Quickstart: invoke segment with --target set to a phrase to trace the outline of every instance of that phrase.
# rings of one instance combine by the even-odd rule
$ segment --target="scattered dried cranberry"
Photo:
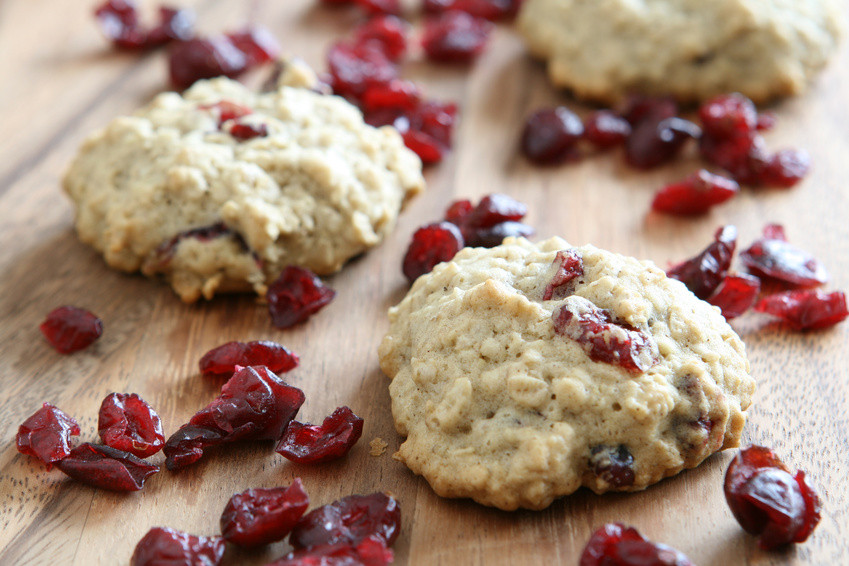
[[[425,165],[437,163],[441,161],[445,152],[445,148],[430,136],[422,132],[413,130],[403,132],[402,137],[406,147],[415,153]]]
[[[248,68],[271,62],[275,60],[281,52],[281,48],[279,43],[271,32],[266,28],[258,26],[247,28],[241,31],[225,34],[234,46],[245,54]]]
[[[312,271],[296,266],[288,266],[283,270],[278,278],[269,287],[266,294],[270,316],[274,325],[279,328],[287,328],[304,321],[331,302],[337,292],[324,284]]]
[[[176,9],[163,6],[159,8],[159,24],[153,28],[147,29],[140,26],[136,4],[133,0],[109,0],[95,9],[95,16],[104,35],[113,42],[116,47],[129,50],[144,50],[157,47],[173,40],[189,40],[193,35],[194,13],[188,10]]]
[[[99,410],[98,431],[103,443],[113,448],[127,452],[139,457],[144,458],[152,455],[161,449],[165,440],[160,417],[148,404],[136,394],[112,393],[104,399]]]
[[[392,15],[382,15],[370,19],[355,30],[355,41],[360,44],[371,43],[380,48],[389,60],[396,62],[401,60],[407,51],[407,37],[411,26],[402,19]]]
[[[425,21],[423,34],[422,44],[426,54],[429,59],[440,62],[457,62],[462,63],[469,62],[477,57],[483,51],[492,29],[492,24],[484,19],[475,17],[465,12],[457,11],[449,11]]]
[[[669,117],[661,119],[650,118],[642,120],[634,126],[632,131],[625,142],[625,154],[627,162],[632,166],[639,169],[650,169],[670,161],[678,155],[688,139],[698,139],[701,135],[701,130],[696,124],[678,117]]]
[[[225,550],[224,538],[196,536],[168,528],[154,527],[137,543],[129,566],[216,566],[220,564]]]
[[[585,298],[574,295],[568,298],[566,302],[553,313],[554,330],[556,334],[566,336],[578,342],[585,349],[592,360],[617,365],[627,370],[637,372],[645,371],[656,363],[652,353],[651,342],[646,334],[626,324],[614,322],[609,312],[598,307]]]
[[[378,47],[371,42],[348,44],[339,42],[330,47],[327,56],[327,61],[333,90],[336,94],[357,99],[369,88],[386,84],[397,77],[397,68],[387,56],[382,46]]]
[[[362,100],[362,107],[365,112],[372,113],[383,110],[395,110],[403,112],[412,112],[418,107],[421,101],[421,91],[414,82],[395,79],[384,85],[378,85],[365,91]]]
[[[565,161],[577,159],[578,155],[575,146],[584,133],[584,127],[579,117],[564,106],[558,107],[539,110],[529,117],[522,132],[520,146],[523,153],[528,160],[536,164],[545,165],[557,164]]]
[[[758,123],[758,113],[753,101],[738,93],[721,95],[707,101],[700,106],[698,113],[705,135],[715,138],[725,139],[740,136],[746,137],[756,130]]]
[[[230,125],[229,132],[232,137],[240,141],[245,141],[259,137],[266,137],[268,134],[268,127],[264,124],[237,123]]]
[[[615,488],[620,488],[632,486],[636,477],[633,466],[634,460],[633,456],[625,445],[614,447],[601,445],[591,448],[590,465],[595,475]]]
[[[71,450],[69,455],[56,463],[57,467],[67,475],[75,480],[93,487],[115,491],[137,491],[142,489],[147,477],[159,471],[159,468],[129,453],[103,445],[85,443]]]
[[[227,121],[237,119],[252,114],[253,110],[249,107],[232,102],[228,100],[224,100],[211,104],[205,104],[198,107],[200,110],[211,111],[217,116],[219,129]],[[222,224],[217,224],[213,226],[219,228],[225,226]]]
[[[460,231],[456,226],[448,222],[438,222],[421,227],[414,233],[410,244],[403,260],[402,270],[406,278],[412,283],[420,276],[431,271],[436,264],[451,260],[458,251],[464,247],[464,241]]]
[[[845,294],[841,290],[828,293],[817,290],[793,290],[767,296],[759,301],[754,307],[755,311],[769,314],[779,318],[795,330],[814,330],[826,328],[835,325],[849,316]]]
[[[521,5],[523,0],[424,0],[423,5],[425,13],[438,13],[450,10],[455,10],[465,12],[473,16],[490,20],[500,20],[514,17],[518,11]]]
[[[666,545],[652,542],[644,537],[635,529],[619,523],[608,523],[596,530],[590,538],[580,558],[579,566],[693,566],[692,562],[683,554],[679,551]]]
[[[768,186],[791,187],[798,183],[808,172],[810,168],[810,158],[807,152],[803,150],[789,149],[784,149],[772,155],[761,172],[759,182]]]
[[[656,194],[652,203],[652,208],[657,211],[681,215],[694,215],[706,213],[711,208],[732,198],[739,192],[739,186],[734,180],[713,174],[703,169],[680,182],[667,185]]]
[[[401,513],[396,500],[392,496],[378,492],[367,495],[353,495],[345,497],[333,503],[316,508],[304,516],[292,532],[289,541],[295,549],[342,543],[356,545],[371,535],[377,536],[390,546],[398,536],[401,523]]]
[[[87,348],[102,335],[103,327],[102,321],[90,311],[71,306],[62,306],[50,312],[40,326],[40,330],[50,344],[60,353],[69,354]]]
[[[805,542],[819,522],[821,503],[815,490],[806,483],[804,471],[797,471],[794,476],[772,450],[759,446],[749,446],[738,453],[732,461],[726,473],[724,488],[726,499],[733,514],[745,531],[758,537],[759,546],[764,549],[771,549],[793,542]]]
[[[668,270],[667,275],[671,278],[682,281],[698,298],[706,299],[712,295],[725,278],[728,272],[736,246],[737,230],[733,225],[728,225],[718,229],[714,237],[715,241],[698,255]]]
[[[558,268],[544,291],[543,300],[549,300],[553,298],[563,298],[563,288],[569,283],[577,277],[583,275],[583,263],[582,258],[576,250],[572,249],[558,251],[553,264]]]
[[[279,343],[271,341],[253,341],[245,343],[236,341],[230,341],[207,352],[200,360],[199,365],[201,373],[206,376],[231,375],[236,371],[237,366],[265,366],[274,373],[283,373],[291,370],[299,365],[299,356]]]
[[[357,544],[339,543],[328,545],[320,545],[297,550],[267,565],[268,566],[384,566],[393,562],[394,556],[392,551],[388,548],[382,538],[373,535],[365,538]]]
[[[754,276],[745,274],[727,275],[713,294],[709,297],[708,302],[720,308],[724,317],[729,320],[738,317],[754,305],[761,286],[760,280]]]
[[[33,456],[41,460],[50,469],[54,463],[67,457],[71,451],[69,438],[80,434],[80,427],[74,419],[53,405],[45,402],[42,407],[20,425],[16,437],[16,445],[19,452]]]
[[[224,538],[231,543],[247,547],[263,545],[282,540],[296,525],[309,506],[309,498],[303,487],[300,479],[296,478],[289,487],[249,489],[233,496],[228,502],[220,519],[221,532]]]
[[[505,237],[530,237],[534,232],[531,227],[519,222],[525,215],[527,211],[527,206],[509,196],[498,194],[493,194],[483,197],[477,206],[472,207],[468,201],[460,201],[453,203],[446,212],[446,220],[456,224],[460,229],[465,245],[479,247],[493,247],[501,244]]]
[[[608,149],[623,144],[631,133],[632,129],[628,121],[611,110],[600,110],[592,113],[584,120],[584,138],[599,149]]]
[[[645,120],[651,120],[658,122],[666,118],[672,117],[678,115],[678,107],[677,103],[673,98],[667,97],[655,97],[635,95],[628,98],[622,107],[616,111],[620,115],[633,127]]]
[[[317,464],[337,459],[345,455],[362,436],[363,419],[354,414],[346,405],[338,408],[319,425],[304,424],[293,420],[289,425],[275,449],[279,453],[291,461],[302,464]]]
[[[768,226],[763,237],[754,242],[752,246],[740,253],[740,258],[742,262],[749,270],[762,277],[768,277],[797,287],[809,287],[821,285],[828,280],[828,275],[824,267],[818,260],[806,252],[788,243],[781,227]],[[777,239],[769,236],[773,234],[778,234]]]

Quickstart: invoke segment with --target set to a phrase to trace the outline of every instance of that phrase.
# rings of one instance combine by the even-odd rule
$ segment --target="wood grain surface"
[[[403,75],[421,82],[431,96],[459,101],[462,114],[454,151],[441,165],[427,169],[428,191],[412,202],[387,241],[328,280],[338,292],[336,300],[306,324],[284,332],[271,327],[266,309],[250,296],[231,296],[186,306],[163,284],[110,270],[96,253],[75,239],[72,206],[59,190],[62,172],[83,137],[121,113],[128,113],[167,87],[164,53],[137,55],[112,52],[92,22],[90,1],[0,0],[0,397],[0,565],[127,564],[135,544],[151,526],[164,525],[198,534],[217,534],[219,516],[230,495],[250,487],[284,485],[301,476],[315,507],[352,493],[390,490],[403,509],[403,531],[395,546],[397,564],[574,564],[590,532],[605,521],[621,521],[635,526],[648,536],[681,549],[698,565],[849,564],[849,455],[849,323],[816,333],[791,333],[750,315],[733,323],[746,342],[758,388],[743,440],[773,447],[790,465],[806,470],[824,497],[823,521],[808,542],[779,552],[763,553],[737,525],[723,500],[722,479],[731,454],[718,454],[697,468],[636,494],[598,496],[583,490],[540,512],[500,512],[464,500],[442,500],[391,456],[400,444],[389,413],[388,381],[378,367],[376,348],[387,326],[386,309],[401,299],[408,288],[400,272],[400,260],[415,227],[438,218],[450,199],[503,192],[526,202],[540,238],[556,235],[668,265],[702,250],[720,224],[738,225],[741,245],[749,245],[767,221],[783,223],[792,242],[817,254],[831,273],[828,289],[849,289],[849,42],[805,95],[775,105],[779,125],[765,136],[770,147],[800,146],[812,153],[814,170],[800,186],[790,190],[750,190],[700,219],[677,219],[646,212],[655,189],[694,170],[695,157],[645,174],[627,169],[618,153],[595,156],[577,164],[551,169],[532,168],[515,153],[522,118],[539,106],[563,101],[583,113],[589,110],[548,86],[542,67],[528,58],[512,29],[500,25],[485,55],[472,67],[440,67],[423,62],[418,52],[404,67]],[[140,493],[114,494],[78,484],[14,450],[16,427],[47,400],[80,420],[83,441],[96,441],[96,416],[101,400],[112,391],[136,392],[157,408],[168,435],[215,396],[222,382],[200,378],[196,362],[210,347],[235,340],[273,339],[299,352],[303,363],[287,377],[307,394],[300,420],[318,421],[344,403],[365,418],[364,437],[346,459],[317,467],[295,466],[273,452],[267,443],[236,445],[215,452],[181,473],[156,473]],[[324,52],[331,39],[349,33],[358,16],[354,10],[321,8],[314,0],[247,1],[180,2],[197,8],[199,29],[210,34],[256,20],[271,28],[287,50],[322,69]],[[89,350],[65,357],[50,349],[37,329],[45,314],[62,303],[90,308],[104,320],[105,335]],[[225,564],[262,564],[287,552],[287,545],[280,543],[251,553],[228,548]],[[390,445],[382,456],[369,456],[369,442],[379,436]]]

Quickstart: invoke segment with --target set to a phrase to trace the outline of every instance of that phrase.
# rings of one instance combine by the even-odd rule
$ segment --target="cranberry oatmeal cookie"
[[[339,270],[347,260],[377,244],[390,231],[405,200],[424,189],[420,159],[405,147],[398,132],[389,127],[376,129],[364,123],[360,112],[342,98],[315,93],[315,75],[295,62],[282,73],[276,90],[257,94],[237,82],[224,78],[198,82],[183,94],[164,93],[130,117],[119,117],[85,141],[64,177],[64,189],[76,205],[76,228],[80,239],[100,251],[109,265],[117,269],[164,277],[187,303],[222,292],[256,290],[260,295],[285,266],[295,264],[324,275]]]
[[[395,457],[423,476],[440,496],[471,498],[480,503],[510,510],[520,507],[539,509],[585,485],[596,492],[639,490],[701,462],[716,451],[737,446],[754,389],[743,343],[714,306],[696,298],[681,282],[670,279],[655,265],[588,246],[573,247],[557,237],[535,245],[523,239],[509,238],[493,249],[467,248],[416,281],[404,300],[388,312],[392,326],[380,345],[380,364],[391,380],[392,411],[398,432],[406,438]]]

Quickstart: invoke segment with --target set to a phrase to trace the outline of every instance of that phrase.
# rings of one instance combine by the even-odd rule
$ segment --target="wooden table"
[[[654,189],[695,169],[695,157],[646,174],[626,169],[619,154],[595,156],[573,165],[550,169],[531,168],[515,151],[524,116],[542,105],[566,101],[581,112],[588,110],[548,86],[542,68],[528,59],[511,28],[499,27],[486,54],[472,67],[437,67],[415,58],[404,67],[404,74],[421,82],[432,96],[459,101],[463,113],[454,151],[441,165],[427,169],[428,191],[411,203],[387,241],[328,280],[339,294],[332,304],[302,327],[283,331],[272,328],[265,308],[250,296],[227,297],[184,306],[164,284],[113,271],[73,234],[73,209],[59,189],[62,172],[84,135],[120,114],[130,112],[167,86],[164,53],[139,56],[111,51],[92,22],[91,3],[2,0],[0,8],[0,374],[0,565],[126,564],[137,540],[152,526],[165,525],[198,534],[217,534],[219,515],[230,495],[250,487],[284,485],[301,476],[315,506],[349,494],[390,490],[403,508],[403,531],[395,546],[398,564],[574,564],[590,532],[605,521],[621,521],[687,553],[696,564],[849,564],[849,465],[849,348],[849,322],[819,333],[792,333],[749,316],[734,322],[746,342],[758,388],[743,440],[773,447],[789,464],[807,470],[825,501],[822,523],[807,543],[777,553],[763,553],[733,520],[722,495],[722,477],[732,454],[718,454],[699,467],[636,494],[598,496],[583,490],[540,512],[502,512],[465,501],[441,499],[391,456],[400,444],[389,411],[388,380],[379,370],[376,349],[387,326],[386,309],[400,300],[407,289],[399,263],[414,228],[439,217],[450,199],[503,191],[527,203],[540,238],[557,235],[668,265],[702,250],[719,224],[737,224],[742,247],[753,240],[767,221],[785,224],[790,241],[820,257],[832,275],[828,287],[849,290],[849,41],[806,95],[777,104],[778,126],[766,135],[769,147],[801,146],[812,153],[814,170],[800,186],[790,190],[749,190],[701,219],[679,219],[647,213]],[[299,352],[303,364],[288,376],[308,396],[299,418],[315,422],[345,403],[366,419],[363,438],[346,459],[314,468],[291,465],[264,443],[230,446],[180,473],[161,472],[151,478],[142,493],[116,494],[79,485],[14,450],[16,427],[47,400],[80,420],[83,441],[96,441],[96,415],[101,400],[112,391],[134,391],[153,404],[169,434],[216,395],[221,383],[200,378],[196,362],[207,349],[234,339],[273,339]],[[237,28],[251,18],[269,26],[287,49],[321,69],[328,41],[350,32],[357,13],[317,7],[315,0],[237,2],[193,1],[204,33]],[[37,327],[47,312],[62,303],[83,306],[97,313],[105,322],[105,335],[91,349],[67,357],[56,353],[42,339]],[[226,564],[261,564],[286,552],[285,543],[255,552],[227,551]],[[382,456],[369,455],[369,442],[379,436],[390,445]]]

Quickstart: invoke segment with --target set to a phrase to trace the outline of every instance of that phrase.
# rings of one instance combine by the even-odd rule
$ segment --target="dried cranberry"
[[[849,316],[845,293],[838,291],[827,293],[817,290],[793,290],[767,296],[759,301],[754,307],[755,311],[769,314],[779,318],[795,330],[813,330],[826,328],[835,325]]]
[[[465,245],[479,247],[493,247],[501,244],[505,237],[530,237],[534,232],[533,228],[517,221],[523,218],[527,211],[527,206],[509,196],[498,194],[486,195],[476,206],[467,209],[466,201],[450,207],[446,213],[446,220],[453,221],[460,229]]]
[[[266,28],[259,26],[251,27],[239,32],[228,33],[226,36],[236,48],[243,52],[247,59],[247,65],[249,68],[273,61],[280,55],[281,48],[279,43],[271,32]]]
[[[619,523],[608,523],[597,529],[590,538],[580,558],[579,566],[693,566],[692,562],[683,554],[679,551],[666,545],[652,542],[644,537],[635,529]]]
[[[733,93],[725,95],[721,95],[709,100],[701,105],[698,113],[705,135],[719,139],[725,139],[742,136],[747,136],[756,130],[758,123],[758,112],[753,102],[742,94]]]
[[[349,451],[362,435],[363,419],[354,414],[346,405],[338,408],[319,425],[311,425],[293,421],[289,425],[275,449],[279,453],[291,461],[302,464],[313,464],[326,462],[342,457]]]
[[[289,487],[249,489],[231,497],[226,506],[220,519],[221,532],[224,538],[231,543],[247,547],[267,544],[281,540],[293,529],[309,506],[309,498],[303,487],[300,479],[296,478]]]
[[[220,564],[225,550],[224,538],[196,536],[164,527],[156,527],[149,530],[145,536],[137,543],[129,566],[216,566]]]
[[[810,157],[804,150],[786,149],[778,152],[771,156],[760,174],[760,182],[768,186],[791,187],[798,183],[808,172],[810,168]]]
[[[627,162],[633,167],[641,169],[649,169],[671,161],[679,154],[687,140],[691,138],[698,139],[701,135],[701,130],[696,124],[678,117],[670,117],[661,119],[650,118],[644,119],[634,126],[633,130],[626,140],[625,145],[625,154]]]
[[[724,491],[729,507],[744,530],[758,537],[759,546],[764,549],[771,549],[793,542],[802,542],[806,540],[820,521],[821,504],[817,493],[805,480],[805,472],[797,471],[794,476],[772,450],[759,446],[749,446],[738,453],[730,464],[725,477]]]
[[[42,333],[50,344],[60,353],[69,354],[87,348],[102,335],[103,327],[102,321],[90,311],[71,306],[62,306],[51,311],[39,327]]]
[[[739,192],[739,185],[733,180],[719,175],[715,175],[703,169],[681,181],[668,185],[659,191],[655,196],[651,206],[657,211],[681,215],[694,215],[706,213],[711,208],[732,198]]]
[[[635,95],[628,98],[622,107],[618,109],[617,113],[623,117],[633,127],[645,120],[651,120],[658,122],[666,118],[675,117],[678,113],[678,106],[675,100],[669,97],[652,97],[639,95]]]
[[[461,199],[452,202],[446,210],[445,216],[445,220],[458,226],[465,222],[465,220],[475,207],[469,199]]]
[[[631,126],[628,121],[610,110],[600,110],[592,113],[584,120],[584,138],[596,147],[600,149],[608,149],[620,145],[625,142],[632,130]]]
[[[578,116],[565,107],[559,107],[539,110],[527,119],[522,133],[520,146],[523,154],[527,159],[536,164],[547,165],[561,163],[568,160],[573,160],[579,157],[575,147],[584,132],[583,124]]]
[[[392,496],[379,492],[366,495],[351,495],[329,504],[316,508],[305,515],[291,533],[289,542],[296,549],[341,543],[356,545],[371,535],[377,536],[390,547],[399,534],[401,522],[401,512],[396,500]]]
[[[320,545],[297,550],[267,565],[268,566],[384,566],[392,563],[394,558],[393,552],[387,548],[386,543],[379,536],[369,536],[357,544],[339,543],[328,545]]]
[[[142,489],[147,477],[159,471],[159,468],[129,453],[103,445],[85,443],[71,450],[69,455],[56,463],[57,467],[67,475],[75,480],[93,487],[115,491],[137,491]]]
[[[335,93],[344,96],[359,98],[368,88],[386,84],[397,77],[397,70],[395,66],[385,53],[382,47],[377,47],[370,42],[353,44],[340,43],[333,44],[328,52],[327,59],[332,88]]]
[[[402,137],[406,147],[415,153],[425,165],[441,162],[446,148],[431,136],[420,131],[414,130],[410,130],[402,133]]]
[[[637,372],[645,371],[656,363],[652,353],[651,342],[646,334],[626,324],[614,322],[609,312],[598,307],[585,298],[574,295],[568,298],[566,303],[553,312],[554,329],[556,334],[566,336],[576,341],[585,349],[592,360],[617,365],[627,370]]]
[[[161,449],[165,440],[160,417],[148,404],[136,394],[112,393],[104,399],[99,410],[98,431],[103,443],[113,448],[131,453],[136,456],[143,458],[153,455]]]
[[[487,228],[476,229],[470,232],[463,230],[464,235],[468,234],[467,246],[492,248],[501,244],[506,237],[521,238],[527,238],[531,237],[535,234],[535,230],[530,226],[523,223],[511,221],[506,221]]]
[[[158,246],[153,253],[154,260],[144,268],[150,273],[154,273],[168,265],[176,252],[179,243],[185,239],[195,239],[201,241],[208,241],[222,237],[233,237],[243,250],[248,250],[247,245],[241,235],[234,232],[223,223],[217,223],[212,225],[191,229],[180,233]],[[222,122],[225,115],[225,110],[221,109]]]
[[[95,9],[95,16],[103,33],[118,48],[132,50],[140,50],[153,48],[174,40],[189,40],[193,35],[194,13],[188,10],[181,10],[165,7],[159,7],[159,24],[151,29],[146,29],[141,26],[138,17],[136,2],[129,0],[109,0]]]
[[[368,12],[374,14],[383,14],[398,15],[401,11],[400,0],[355,0],[353,2]]]
[[[760,280],[752,275],[742,274],[726,276],[713,294],[709,297],[708,302],[720,308],[724,317],[729,320],[738,317],[754,305],[761,287]]]
[[[667,275],[671,278],[682,281],[699,299],[706,299],[711,296],[725,278],[729,269],[736,246],[737,232],[736,227],[729,225],[719,229],[714,236],[715,241],[698,255],[668,270]]]
[[[274,325],[279,328],[287,328],[304,321],[331,302],[337,292],[324,284],[312,271],[296,266],[287,266],[280,275],[269,287],[266,294],[270,316]]]
[[[240,141],[245,141],[259,137],[266,137],[268,134],[268,127],[264,124],[237,123],[230,125],[229,133],[232,137]]]
[[[495,193],[483,197],[478,204],[463,220],[463,225],[475,228],[487,228],[506,221],[520,221],[527,213],[527,206],[523,203],[506,195]]]
[[[228,100],[224,100],[211,104],[199,105],[199,110],[211,110],[218,118],[218,127],[220,128],[225,122],[243,117],[252,114],[253,110],[249,107],[238,104]],[[223,223],[214,225],[219,228],[224,227]]]
[[[421,92],[418,86],[411,81],[393,80],[386,84],[374,86],[366,90],[362,99],[362,107],[364,111],[370,113],[382,110],[391,109],[409,112],[414,111],[419,105],[421,98]]]
[[[207,352],[200,360],[199,365],[201,373],[206,376],[225,375],[229,377],[236,371],[237,366],[265,366],[271,371],[277,373],[288,372],[299,365],[299,356],[279,343],[271,341],[253,341],[245,343],[236,341],[230,341]]]
[[[632,486],[636,477],[633,466],[634,460],[633,456],[625,445],[614,447],[600,445],[591,448],[590,465],[595,475],[615,488],[620,488]]]
[[[149,31],[146,42],[148,46],[158,46],[163,45],[173,40],[184,41],[191,39],[194,35],[195,14],[191,10],[185,9],[178,9],[162,6],[159,9],[159,17],[160,23]]]
[[[20,425],[16,437],[16,445],[19,452],[33,456],[41,460],[50,469],[54,463],[68,456],[71,451],[69,438],[80,434],[80,427],[74,419],[53,405],[45,402],[42,407]]]
[[[521,6],[523,0],[424,0],[423,5],[425,13],[438,13],[450,10],[456,10],[465,12],[476,17],[483,18],[490,20],[497,20],[514,17]]]
[[[355,42],[360,43],[371,43],[380,48],[389,60],[396,62],[401,60],[407,51],[407,37],[409,33],[410,25],[402,19],[392,15],[382,15],[370,19],[355,30]]]
[[[171,81],[177,88],[184,89],[192,85],[195,81],[220,76],[235,78],[245,71],[249,65],[249,57],[235,45],[231,39],[225,36],[215,36],[208,38],[197,38],[187,41],[174,43],[169,50],[169,72]]]
[[[782,229],[780,233],[781,237],[777,239],[766,235],[754,242],[752,246],[740,253],[740,258],[743,264],[751,271],[760,276],[774,279],[794,286],[809,287],[821,285],[828,280],[828,275],[821,263],[811,255],[787,242]],[[775,229],[769,227],[770,233]]]
[[[475,17],[467,13],[459,11],[449,11],[425,21],[422,42],[423,47],[428,58],[435,61],[444,62],[457,62],[464,63],[473,60],[483,51],[492,29],[492,24],[484,19]]]
[[[553,298],[562,298],[563,287],[584,273],[583,268],[583,263],[581,255],[575,249],[572,249],[558,251],[553,264],[558,268],[544,291],[543,300],[549,300]]]
[[[464,240],[459,229],[454,225],[448,222],[438,222],[421,227],[414,233],[410,244],[403,260],[402,270],[404,274],[411,283],[423,274],[428,273],[439,263],[451,260],[454,256],[464,245]]]
[[[704,135],[700,141],[699,148],[702,156],[709,162],[725,169],[740,183],[755,185],[762,185],[762,175],[764,168],[770,163],[762,136],[755,134],[747,136],[717,139]]]
[[[411,129],[425,133],[447,148],[452,146],[452,132],[456,121],[457,107],[455,103],[445,103],[434,101],[427,101],[418,106],[415,110],[408,115]]]

